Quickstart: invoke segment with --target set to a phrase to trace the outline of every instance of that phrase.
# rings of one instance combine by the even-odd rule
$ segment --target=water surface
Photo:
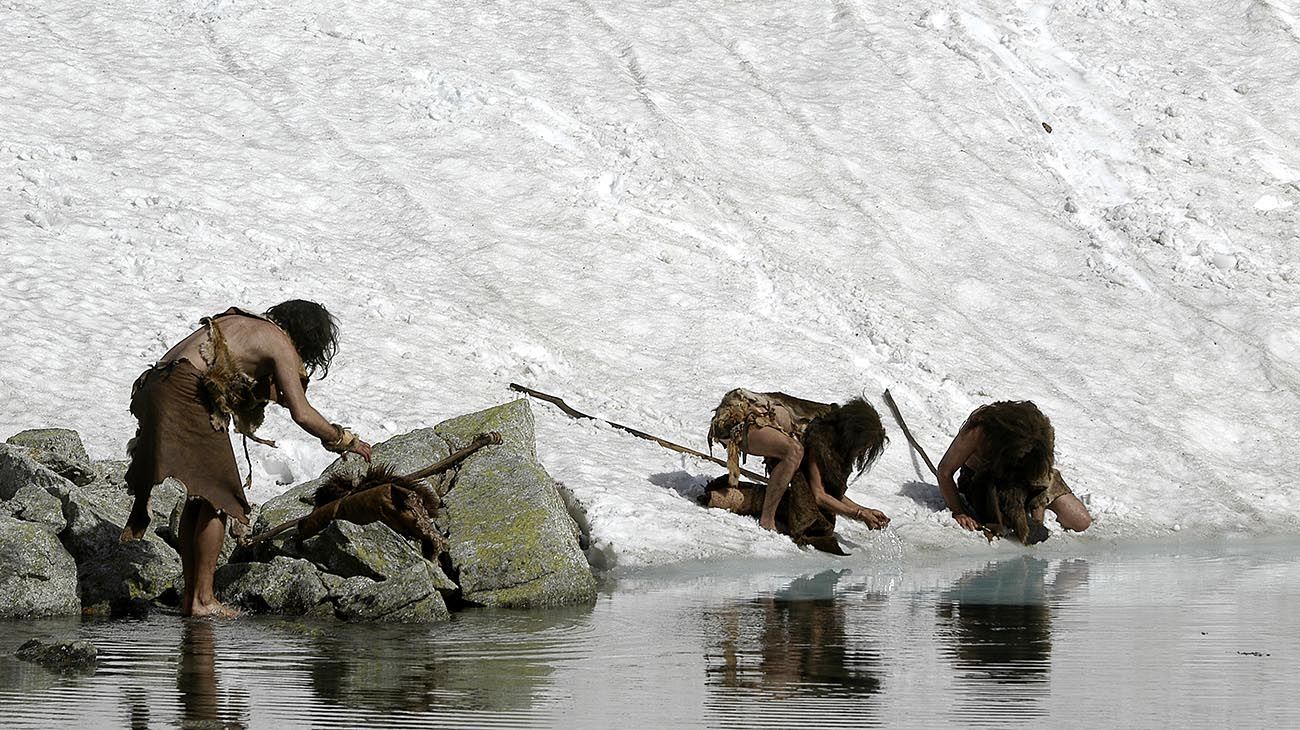
[[[1300,542],[1120,549],[1072,557],[1034,551],[812,570],[805,564],[699,564],[611,579],[594,607],[531,612],[471,611],[434,627],[369,625],[263,618],[213,622],[161,614],[137,621],[48,620],[6,623],[0,641],[0,712],[9,727],[487,727],[498,726],[787,727],[804,723],[824,727],[1186,726],[1283,727],[1300,714],[1300,679],[1292,668],[1300,657]],[[58,675],[11,657],[15,648],[28,637],[91,640],[100,650],[94,673]]]

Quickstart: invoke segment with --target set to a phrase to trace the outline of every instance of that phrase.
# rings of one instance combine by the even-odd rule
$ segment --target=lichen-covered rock
[[[93,671],[97,661],[97,648],[92,642],[82,640],[47,642],[37,639],[30,639],[19,646],[14,655],[20,660],[39,664],[49,669],[59,672],[70,672]]]
[[[128,460],[99,460],[91,462],[91,468],[94,474],[94,483],[109,487],[125,490],[126,486],[125,475],[130,463]]]
[[[452,489],[445,496],[445,514],[438,520],[449,532],[451,560],[465,601],[486,606],[513,607],[553,606],[589,602],[595,600],[595,580],[579,545],[579,529],[568,513],[554,481],[536,461],[532,410],[524,399],[440,423],[434,430],[455,450],[465,446],[480,433],[495,431],[502,435],[504,443],[479,450],[459,467]]]
[[[119,604],[136,599],[155,600],[180,581],[181,567],[179,555],[158,533],[160,505],[154,499],[170,502],[176,495],[160,488],[151,499],[151,511],[156,515],[142,540],[122,543],[119,539],[130,510],[130,496],[113,490],[74,488],[62,494],[64,514],[69,526],[60,536],[64,545],[76,560],[82,603],[87,606],[104,603]]]
[[[277,556],[269,562],[233,563],[220,566],[214,578],[217,595],[225,602],[254,612],[293,615],[330,615],[333,606],[326,600],[330,592],[317,567],[308,561]]]
[[[442,591],[455,591],[456,585],[444,575],[441,569],[424,558],[418,544],[401,536],[384,524],[357,525],[346,521],[339,520],[331,523],[321,532],[296,546],[297,553],[326,572],[345,578],[361,576],[381,581],[388,580],[417,572],[426,572],[431,578],[434,589]]]
[[[21,489],[30,485],[42,488],[54,494],[72,487],[72,484],[32,458],[30,450],[24,447],[5,444],[0,444],[0,500],[9,500]]]
[[[346,579],[337,589],[333,597],[336,615],[341,619],[349,621],[428,623],[447,621],[451,617],[442,596],[434,586],[433,568],[426,560],[424,570],[416,569],[405,575],[378,582],[361,576]]]
[[[456,586],[437,565],[423,558],[418,543],[404,538],[382,523],[363,525],[337,520],[312,537],[300,541],[295,529],[236,551],[231,558],[237,562],[218,571],[218,581],[226,598],[254,611],[289,612],[277,607],[285,602],[277,597],[257,598],[256,594],[262,582],[287,580],[287,566],[292,565],[294,581],[311,583],[313,600],[341,619],[352,621],[432,622],[445,620],[450,616],[440,592],[455,592]],[[410,473],[443,459],[449,453],[446,444],[430,429],[420,429],[375,445],[371,463],[390,467],[397,474]],[[312,496],[325,479],[338,472],[360,474],[368,465],[354,456],[334,462],[319,478],[293,487],[262,506],[253,535],[305,515],[313,509]],[[275,571],[253,566],[273,564],[282,566]]]
[[[0,618],[10,618],[77,614],[80,610],[77,568],[72,556],[66,551],[53,530],[49,526],[17,520],[10,517],[0,517]]]
[[[33,484],[22,486],[9,501],[0,502],[0,515],[7,515],[22,521],[48,526],[55,534],[62,532],[68,524],[63,514],[62,501],[47,489]]]
[[[89,483],[96,477],[83,444],[78,433],[70,429],[51,428],[26,430],[12,436],[5,443],[27,448],[34,459],[75,484],[82,485]]]

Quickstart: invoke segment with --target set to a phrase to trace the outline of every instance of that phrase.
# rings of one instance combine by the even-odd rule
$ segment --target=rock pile
[[[466,606],[537,607],[589,602],[595,598],[595,581],[580,546],[581,535],[554,482],[536,460],[532,411],[523,399],[395,437],[374,447],[374,461],[402,475],[430,465],[490,430],[502,434],[503,444],[482,448],[452,470],[427,482],[443,499],[444,507],[434,518],[436,528],[448,539],[449,551],[433,560],[426,559],[419,546],[382,523],[360,525],[337,520],[306,540],[289,530],[269,540],[234,548],[215,576],[220,598],[252,612],[338,617],[343,620],[421,622],[447,620],[451,611]],[[176,605],[182,573],[174,533],[185,489],[170,480],[153,491],[149,505],[153,518],[144,540],[121,544],[118,539],[131,505],[123,483],[125,461],[90,462],[75,431],[48,429],[17,434],[0,447],[0,618],[43,616],[88,612],[130,616],[157,604]],[[253,534],[310,513],[315,489],[331,474],[358,474],[366,465],[354,456],[334,462],[319,479],[296,485],[260,508]]]

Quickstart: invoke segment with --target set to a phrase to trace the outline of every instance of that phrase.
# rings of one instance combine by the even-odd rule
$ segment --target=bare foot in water
[[[201,604],[195,603],[187,614],[183,609],[181,615],[190,617],[201,618],[207,617],[231,619],[240,617],[242,613],[238,610],[230,607],[216,601],[209,603]]]
[[[764,529],[775,532],[778,531],[774,520],[770,521],[765,521],[760,518],[760,526]]]

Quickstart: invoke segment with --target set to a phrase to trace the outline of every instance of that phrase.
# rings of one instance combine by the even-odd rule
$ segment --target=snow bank
[[[1284,2],[1163,4],[1128,0],[998,3],[962,0],[890,9],[853,1],[764,3],[542,2],[490,5],[384,0],[349,7],[319,1],[0,1],[0,252],[0,435],[39,425],[78,428],[95,458],[119,457],[133,426],[125,405],[133,377],[211,312],[301,297],[323,301],[343,322],[343,348],[329,377],[310,390],[321,411],[376,440],[505,400],[512,380],[562,395],[580,409],[703,449],[707,417],[721,394],[737,384],[833,400],[889,388],[936,459],[971,408],[997,398],[1033,398],[1055,421],[1062,471],[1098,517],[1085,542],[1196,532],[1289,532],[1300,526],[1300,505],[1287,498],[1297,413],[1300,120],[1293,112],[1300,56],[1294,9]],[[587,506],[602,559],[621,566],[795,551],[748,520],[695,508],[691,491],[717,470],[597,424],[576,422],[537,406],[540,458]],[[898,432],[884,458],[852,493],[895,518],[889,535],[844,528],[862,560],[930,550],[987,550],[979,537],[955,530]],[[330,456],[280,415],[267,425],[280,450],[255,447],[255,500],[314,475]]]

